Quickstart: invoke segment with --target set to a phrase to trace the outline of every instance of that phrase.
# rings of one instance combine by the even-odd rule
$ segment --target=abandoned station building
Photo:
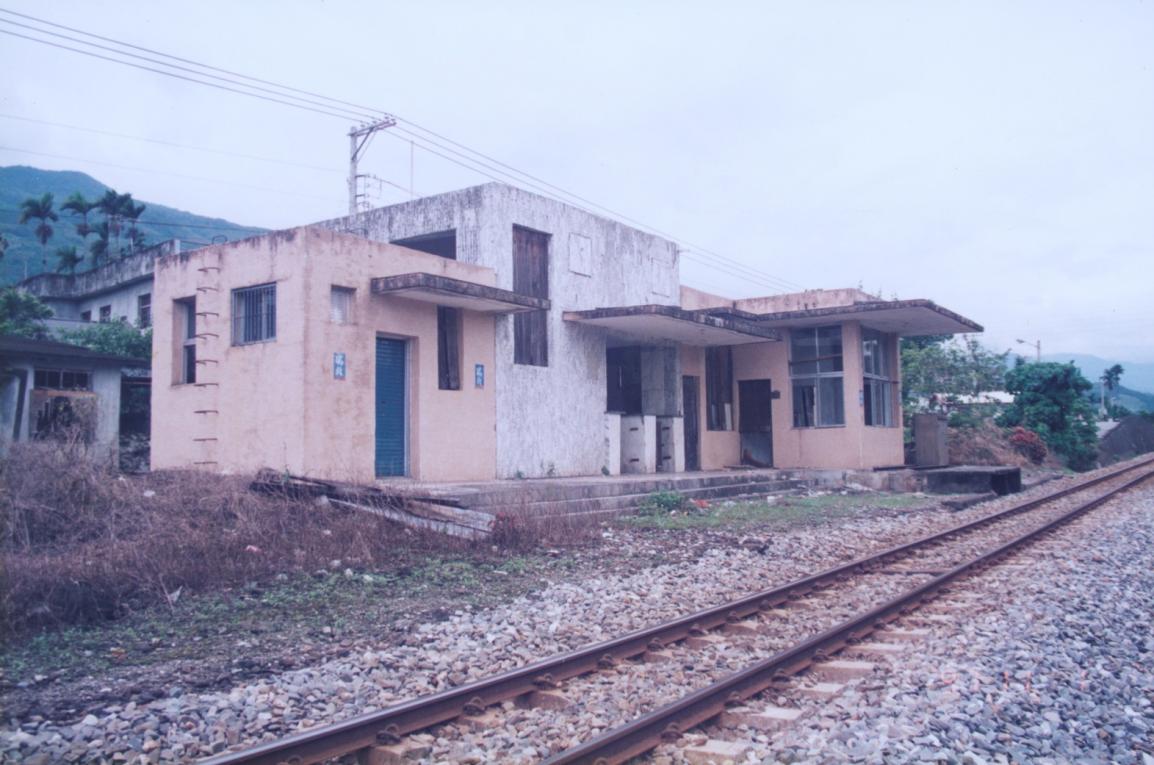
[[[152,466],[242,471],[270,468],[322,478],[359,481],[395,475],[430,481],[707,470],[739,465],[828,468],[894,467],[903,463],[898,337],[980,331],[982,327],[927,300],[883,301],[857,290],[821,290],[736,301],[681,286],[675,243],[547,198],[494,183],[368,211],[356,216],[156,258],[152,294],[154,318]]]

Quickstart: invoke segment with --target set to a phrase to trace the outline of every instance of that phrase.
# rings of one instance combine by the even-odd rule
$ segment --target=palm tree
[[[56,253],[58,260],[57,272],[64,273],[74,274],[78,265],[82,262],[83,256],[78,254],[76,246],[61,247],[57,249]]]
[[[105,225],[107,232],[105,236],[106,240],[110,240],[114,243],[111,248],[106,244],[104,248],[106,256],[119,251],[119,241],[124,204],[124,197],[129,195],[121,195],[112,189],[108,189],[102,197],[97,201],[97,208],[105,217]]]
[[[131,193],[123,194],[120,201],[121,215],[129,222],[128,233],[128,253],[132,252],[137,248],[143,247],[144,237],[137,226],[139,218],[146,208],[145,204],[136,204],[133,199]]]
[[[100,266],[107,257],[109,253],[109,242],[110,238],[109,225],[108,221],[102,221],[92,228],[97,238],[89,244],[89,250],[92,256],[92,264],[93,268]]]
[[[77,233],[82,237],[86,238],[91,232],[87,215],[98,206],[98,202],[87,200],[82,194],[76,192],[69,196],[65,203],[61,207],[61,209],[72,213],[81,217],[81,221],[75,224]]]
[[[1104,414],[1108,412],[1107,390],[1112,394],[1120,385],[1120,378],[1124,371],[1124,369],[1120,364],[1116,364],[1104,371],[1100,379],[1103,384],[1102,407]]]
[[[52,193],[45,193],[42,197],[26,199],[21,205],[22,209],[20,220],[21,225],[32,219],[36,219],[40,221],[35,230],[35,236],[44,248],[43,270],[47,270],[47,243],[54,233],[49,221],[58,221],[58,216],[53,207],[54,198]],[[26,256],[24,266],[24,278],[28,279],[28,259]]]

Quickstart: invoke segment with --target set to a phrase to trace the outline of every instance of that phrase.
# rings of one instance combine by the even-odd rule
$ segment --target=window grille
[[[232,311],[232,336],[233,346],[276,340],[276,283],[233,290]]]
[[[91,373],[83,370],[51,369],[36,368],[34,372],[34,387],[38,389],[61,390],[72,390],[87,391],[91,390]]]

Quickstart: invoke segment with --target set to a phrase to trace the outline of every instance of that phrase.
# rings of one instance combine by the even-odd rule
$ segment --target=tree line
[[[57,211],[53,194],[49,192],[24,200],[21,205],[20,224],[35,223],[33,233],[43,249],[42,270],[48,271],[49,242],[56,232],[52,224],[60,222],[60,213],[71,214],[76,232],[81,238],[94,267],[98,267],[118,257],[124,257],[146,246],[145,236],[139,228],[139,219],[147,207],[135,201],[130,193],[119,193],[109,188],[101,197],[90,200],[78,192],[69,196]],[[57,260],[56,272],[73,274],[86,256],[74,245],[58,247],[55,253]],[[24,263],[24,279],[29,277],[29,264],[27,256]]]

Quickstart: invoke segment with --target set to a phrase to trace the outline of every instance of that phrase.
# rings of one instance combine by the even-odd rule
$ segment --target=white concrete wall
[[[514,225],[550,234],[549,271],[551,307],[549,325],[549,367],[513,364],[513,317],[496,320],[497,476],[598,475],[605,462],[604,418],[606,389],[605,339],[603,331],[562,321],[563,311],[653,303],[678,305],[680,298],[677,248],[676,244],[552,200],[498,182],[374,210],[352,219],[339,219],[320,224],[386,242],[455,228],[458,260],[490,267],[496,272],[498,288],[513,289],[512,251]]]
[[[121,380],[122,375],[120,367],[107,363],[95,364],[91,361],[47,360],[35,362],[30,360],[5,360],[5,366],[11,370],[22,370],[28,375],[22,407],[18,406],[20,384],[15,374],[0,378],[0,447],[5,447],[12,442],[16,411],[21,408],[20,441],[29,441],[36,422],[32,404],[35,369],[64,369],[88,371],[91,375],[91,388],[96,400],[96,418],[92,448],[95,455],[115,461],[118,453]]]

